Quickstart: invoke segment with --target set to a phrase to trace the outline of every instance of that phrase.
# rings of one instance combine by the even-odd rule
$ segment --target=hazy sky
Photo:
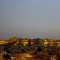
[[[5,37],[3,38],[8,37],[9,37],[9,32],[14,32],[18,33],[18,36],[20,36],[20,34],[32,33],[33,34],[40,35],[45,36],[47,36],[43,34],[47,34],[44,32],[48,32],[48,36],[50,37],[60,37],[58,33],[60,33],[60,0],[0,0],[0,37]],[[42,33],[43,32],[45,33]],[[55,35],[56,33],[56,36]]]

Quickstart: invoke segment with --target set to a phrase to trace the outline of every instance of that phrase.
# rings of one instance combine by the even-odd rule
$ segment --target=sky
[[[60,38],[60,26],[59,28],[60,24],[60,0],[0,0],[0,38],[8,38],[10,36],[14,34],[17,34],[17,36],[21,37],[25,34],[26,36],[26,34],[30,34],[30,36],[33,35],[33,36],[36,35],[34,36],[45,37],[56,38]]]

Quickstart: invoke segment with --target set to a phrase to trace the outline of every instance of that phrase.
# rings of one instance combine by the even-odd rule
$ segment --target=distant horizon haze
[[[10,33],[0,34],[0,39],[9,39],[11,37],[16,36],[18,38],[25,38],[23,37],[28,38],[45,38],[56,39],[60,39],[60,34],[54,33],[43,32],[37,33],[27,33],[29,32],[24,33],[20,33],[12,32],[8,32]]]
[[[32,36],[41,37],[46,38],[44,37],[53,38],[60,38],[60,0],[0,0],[0,38],[10,38],[8,37],[13,36],[8,32],[14,32],[14,34],[17,33],[17,36],[20,37],[21,37],[27,34],[29,35],[30,34]]]

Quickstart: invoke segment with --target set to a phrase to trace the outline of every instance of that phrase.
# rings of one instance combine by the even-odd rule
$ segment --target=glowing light
[[[29,42],[23,42],[23,43],[25,47],[28,43]]]
[[[31,57],[33,56],[27,53],[23,55],[26,57]]]
[[[44,46],[48,47],[47,46],[48,42],[46,39],[44,42]]]
[[[46,39],[44,43],[45,45],[49,43],[48,42]]]
[[[22,42],[25,47],[28,43],[28,40],[26,39],[25,38]]]
[[[4,41],[0,41],[0,44],[4,44],[9,42]]]

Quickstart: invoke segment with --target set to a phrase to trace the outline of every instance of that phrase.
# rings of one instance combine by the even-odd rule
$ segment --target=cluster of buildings
[[[34,38],[36,39],[24,38],[11,38],[13,39],[9,39],[8,42],[9,43],[13,45],[25,45],[23,46],[31,44],[29,45],[36,45],[34,44],[45,46],[55,46],[60,47],[60,40],[56,40],[45,38],[47,39]]]
[[[24,45],[24,46],[29,44],[31,45],[38,44],[36,45],[48,46],[56,46],[60,47],[60,40],[56,40],[45,38],[47,39],[34,38],[36,39],[24,38],[18,38],[15,37],[11,38],[7,40],[0,40],[0,45],[8,44],[17,45]]]
[[[40,38],[31,39],[31,38],[16,38],[16,37],[11,38],[9,40],[0,40],[0,47],[3,45],[6,45],[6,44],[8,45],[9,44],[9,45],[18,46],[18,45],[27,46],[28,45],[28,46],[34,46],[34,45],[44,46],[44,47],[52,47],[52,46],[55,46],[55,47],[60,47],[60,40],[53,40],[53,39],[48,39],[47,37],[46,39],[40,39]],[[2,49],[0,48],[0,60],[2,60],[3,57],[2,56],[3,53],[1,53],[1,51],[3,52],[3,50],[4,48]],[[45,51],[46,52],[46,55],[45,56],[47,55],[47,53],[50,53],[46,50],[46,48],[45,49],[43,49],[43,51],[40,52],[44,52]],[[55,55],[51,55],[51,60],[53,60],[54,59],[54,57],[56,54]],[[51,54],[55,54],[51,51]],[[57,51],[56,49],[55,51]],[[60,52],[60,51],[59,51]],[[58,54],[58,53],[57,54]],[[60,54],[59,54],[60,55]]]

